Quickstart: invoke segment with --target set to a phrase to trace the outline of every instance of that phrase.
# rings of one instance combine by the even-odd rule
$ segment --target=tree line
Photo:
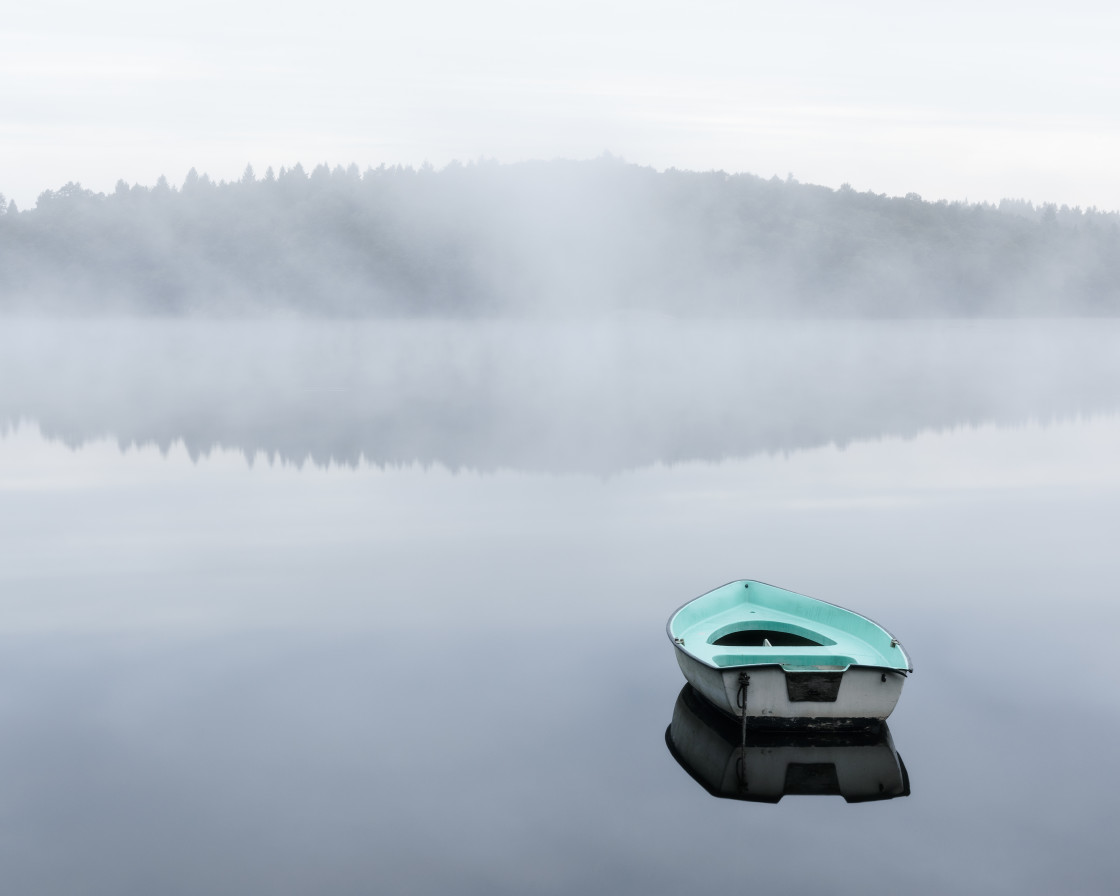
[[[73,182],[40,195],[33,209],[20,210],[0,197],[0,310],[32,313],[244,316],[267,313],[352,317],[586,315],[646,312],[695,316],[921,317],[1120,314],[1120,214],[1005,199],[1002,203],[929,202],[914,193],[901,197],[725,172],[656,171],[606,156],[597,160],[409,167],[284,169],[259,176],[249,166],[240,181],[216,182],[192,170],[178,188],[162,178],[152,187],[119,183],[111,194],[94,193]]]

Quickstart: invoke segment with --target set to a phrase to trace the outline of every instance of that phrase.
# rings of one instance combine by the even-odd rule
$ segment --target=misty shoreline
[[[442,168],[293,168],[216,184],[192,170],[181,187],[119,185],[113,194],[96,194],[73,183],[41,195],[34,209],[0,214],[0,313],[17,315],[392,318],[884,318],[1107,316],[1120,315],[1120,214],[1006,200],[997,205],[924,201],[914,193],[901,198],[723,172],[656,171],[607,157],[587,162],[480,163]]]

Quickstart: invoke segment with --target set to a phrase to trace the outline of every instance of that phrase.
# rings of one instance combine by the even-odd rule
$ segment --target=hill
[[[595,315],[646,312],[683,316],[902,317],[1113,315],[1120,313],[1120,215],[1007,200],[998,206],[894,197],[741,174],[653,170],[605,157],[593,161],[452,165],[445,168],[294,168],[217,184],[191,170],[181,187],[119,185],[113,194],[96,194],[73,183],[41,195],[34,209],[0,214],[0,310],[23,313],[256,315],[271,313],[355,317]]]

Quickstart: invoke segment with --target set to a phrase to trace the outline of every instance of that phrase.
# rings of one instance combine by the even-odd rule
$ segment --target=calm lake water
[[[34,894],[497,893],[867,892],[869,884],[907,893],[1113,893],[1117,887],[1120,705],[1114,659],[1120,652],[1120,325],[1112,322],[551,324],[49,323],[6,321],[0,338],[0,853],[9,891]],[[677,605],[728,580],[756,578],[857,609],[902,639],[916,666],[889,727],[908,774],[910,795],[870,802],[789,793],[774,805],[713,797],[677,763],[664,738],[683,686],[663,625]]]

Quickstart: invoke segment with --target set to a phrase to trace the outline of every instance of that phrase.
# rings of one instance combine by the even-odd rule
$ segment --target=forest
[[[238,182],[216,182],[192,169],[179,187],[162,178],[152,187],[119,183],[111,194],[96,193],[73,183],[40,194],[34,208],[22,210],[0,197],[0,312],[36,315],[256,316],[273,314],[348,318],[599,316],[649,313],[666,316],[839,318],[1086,316],[1120,315],[1120,214],[1007,199],[997,204],[922,200],[916,193],[898,197],[745,174],[654,170],[606,156],[591,161],[450,164],[446,167],[295,167],[257,176],[250,165]]]

